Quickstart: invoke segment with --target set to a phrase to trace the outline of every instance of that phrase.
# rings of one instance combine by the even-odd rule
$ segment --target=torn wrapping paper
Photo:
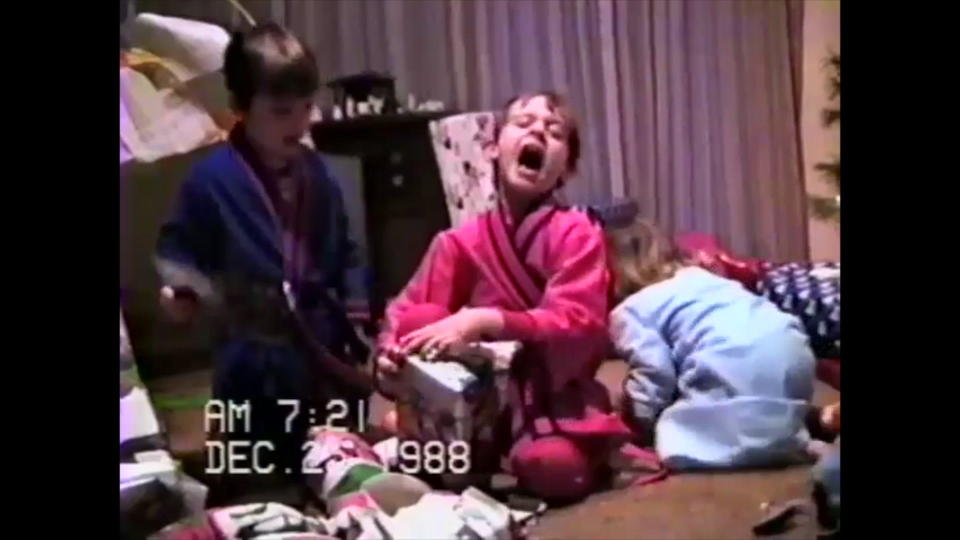
[[[176,75],[183,83],[197,77],[220,70],[223,62],[223,56],[230,39],[229,34],[221,27],[204,22],[149,13],[140,13],[128,24],[129,35],[133,46],[150,52],[157,56],[172,60],[178,67]]]
[[[325,504],[330,515],[336,515],[348,509],[359,510],[373,510],[393,515],[399,508],[416,503],[422,495],[430,491],[430,487],[422,481],[412,476],[388,472],[376,451],[359,436],[352,433],[323,428],[314,428],[310,433],[311,441],[308,452],[304,460],[304,468],[307,484]]]
[[[443,492],[430,493],[422,497],[417,504],[401,509],[395,516],[387,521],[391,537],[398,540],[403,539],[433,538],[440,539],[462,539],[507,540],[516,536],[516,532],[510,511],[507,507],[475,488],[468,488],[460,495]]]
[[[120,68],[120,84],[121,114],[120,137],[122,144],[137,161],[152,162],[167,156],[189,152],[224,139],[224,134],[205,109],[174,89],[157,89],[146,75],[129,67]]]
[[[493,438],[494,424],[506,402],[507,378],[511,363],[521,349],[521,342],[477,342],[437,358],[427,359],[416,355],[409,357],[401,374],[401,387],[398,406],[401,431],[411,437],[422,441],[439,440],[444,442],[486,440]]]
[[[195,523],[179,523],[164,530],[153,536],[149,540],[334,540],[328,520],[307,516],[296,510],[282,504],[271,502],[261,502],[213,509],[209,510],[202,521]]]
[[[326,428],[315,428],[310,431],[309,449],[304,459],[304,471],[308,485],[325,504],[329,513],[334,514],[349,506],[358,507],[373,507],[376,505],[362,489],[363,483],[370,478],[383,474],[386,470],[379,457],[365,441],[355,434]]]
[[[129,25],[132,49],[122,55],[120,72],[121,110],[120,126],[121,144],[121,164],[134,159],[143,162],[152,162],[171,155],[186,153],[222,140],[235,119],[229,108],[228,95],[220,72],[229,36],[221,27],[201,22],[146,13],[137,16]]]
[[[324,522],[326,532],[331,535],[352,540],[461,539],[505,540],[519,536],[521,525],[537,514],[530,512],[515,512],[475,488],[468,488],[461,494],[432,491],[426,483],[412,476],[386,471],[378,451],[388,456],[397,441],[381,443],[375,450],[356,434],[322,428],[311,430],[312,443],[304,463],[307,470],[307,483],[325,503],[331,518]]]
[[[321,520],[308,517],[296,510],[278,503],[266,502],[232,507],[211,511],[209,515],[211,523],[222,538],[231,540],[260,539],[299,539],[308,540],[330,538],[326,523]]]
[[[158,91],[168,90],[190,101],[206,112],[221,130],[228,131],[238,119],[230,106],[229,94],[222,71],[218,68],[210,72],[197,75],[174,59],[158,56],[144,49],[135,48],[123,53],[121,59],[124,65],[146,76]]]

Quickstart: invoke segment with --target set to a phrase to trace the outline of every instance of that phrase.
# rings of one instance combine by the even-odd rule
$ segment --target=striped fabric
[[[840,264],[835,262],[796,262],[772,267],[765,274],[759,284],[759,293],[773,302],[784,311],[796,315],[802,322],[810,338],[812,348],[819,358],[841,358],[840,339]]]

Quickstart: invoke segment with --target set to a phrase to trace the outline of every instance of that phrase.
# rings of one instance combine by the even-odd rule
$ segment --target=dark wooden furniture
[[[361,159],[369,256],[373,274],[370,308],[374,322],[379,319],[388,300],[399,292],[414,273],[431,240],[436,233],[450,226],[444,193],[428,129],[428,122],[456,113],[448,112],[422,112],[388,115],[373,115],[335,121],[325,121],[314,124],[311,129],[312,138],[318,151],[333,154],[355,156]]]

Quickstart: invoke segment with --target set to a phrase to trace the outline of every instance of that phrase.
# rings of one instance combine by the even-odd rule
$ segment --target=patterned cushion
[[[493,164],[484,154],[484,146],[493,140],[495,118],[493,112],[478,112],[447,117],[430,123],[429,129],[445,193],[451,225],[455,227],[471,218],[495,207],[496,203],[496,191],[493,180]]]
[[[758,289],[759,294],[769,299],[785,311],[800,317],[810,338],[812,348],[817,356],[823,358],[840,358],[840,263],[819,262],[817,263],[792,263],[773,267],[766,271],[761,280]]]

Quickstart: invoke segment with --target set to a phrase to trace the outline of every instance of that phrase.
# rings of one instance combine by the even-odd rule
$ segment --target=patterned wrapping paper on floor
[[[297,510],[276,502],[260,502],[254,503],[209,509],[196,523],[177,523],[152,536],[148,540],[332,540],[336,539],[327,520],[308,516]]]
[[[814,353],[821,358],[840,358],[840,264],[831,262],[819,262],[815,263],[792,263],[769,268],[762,277],[758,286],[758,293],[770,300],[786,312],[796,315],[802,322],[809,336]]]
[[[152,162],[171,155],[185,153],[222,140],[223,134],[206,110],[174,89],[157,89],[147,76],[131,68],[120,68],[120,95],[122,111],[120,130],[121,142],[135,159],[144,162]]]

